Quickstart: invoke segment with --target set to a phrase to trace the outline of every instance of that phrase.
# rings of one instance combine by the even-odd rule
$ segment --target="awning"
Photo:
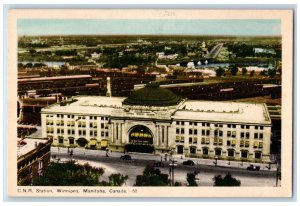
[[[107,147],[108,145],[108,140],[101,140],[101,144],[100,142],[101,147]]]
[[[90,145],[93,146],[97,144],[97,141],[95,140],[90,140]]]

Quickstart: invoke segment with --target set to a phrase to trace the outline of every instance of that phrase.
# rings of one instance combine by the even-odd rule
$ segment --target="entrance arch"
[[[153,143],[153,135],[150,129],[145,126],[141,125],[136,125],[138,126],[134,126],[129,132],[129,143],[132,144],[152,145]]]

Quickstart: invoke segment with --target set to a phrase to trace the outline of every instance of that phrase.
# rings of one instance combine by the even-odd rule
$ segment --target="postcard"
[[[9,11],[8,92],[8,152],[7,156],[8,194],[12,197],[292,197],[293,139],[292,133],[293,67],[293,10],[256,10],[140,9],[13,9]]]

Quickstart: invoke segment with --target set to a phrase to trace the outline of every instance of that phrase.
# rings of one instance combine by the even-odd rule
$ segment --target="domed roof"
[[[181,98],[169,90],[162,88],[159,87],[159,84],[155,83],[151,83],[149,84],[148,84],[143,88],[133,92],[130,96],[123,101],[123,104],[128,105],[134,105],[153,106],[170,106],[178,104],[181,100]]]

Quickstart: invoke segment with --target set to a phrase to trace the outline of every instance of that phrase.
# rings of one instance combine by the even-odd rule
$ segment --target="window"
[[[205,123],[202,123],[202,126],[205,127]]]
[[[215,154],[216,156],[220,156],[221,155],[221,151],[223,151],[219,148],[218,148],[216,149],[215,150]]]
[[[259,142],[259,148],[263,148],[263,142]]]
[[[227,137],[231,137],[231,131],[227,131]]]
[[[246,141],[242,140],[240,142],[240,147],[244,147],[245,146],[245,142]]]
[[[198,131],[197,133],[197,129],[194,129],[194,135],[197,135]]]
[[[257,159],[261,159],[261,155],[262,157],[261,152],[255,152],[255,158]]]
[[[263,133],[260,133],[259,135],[259,139],[263,139]]]
[[[206,139],[205,143],[208,144],[210,144],[210,138],[206,138]]]
[[[64,142],[64,141],[63,137],[59,137],[59,144],[63,144]]]
[[[189,129],[189,134],[192,135],[193,134],[193,130],[191,129]]]
[[[189,122],[189,125],[193,125],[193,123],[191,122]]]
[[[254,139],[258,139],[258,133],[254,133]]]
[[[248,125],[246,125],[246,129],[250,129],[250,126]]]
[[[193,140],[193,138],[191,136],[189,139],[189,143],[192,144]]]
[[[248,140],[250,136],[249,132],[246,132],[246,137]]]
[[[202,136],[205,136],[205,130],[202,130]]]
[[[232,133],[231,137],[235,138],[236,136],[236,131],[232,131]]]
[[[181,128],[181,134],[184,134],[184,128]]]
[[[184,125],[184,122],[181,122],[181,125]]]
[[[232,128],[236,128],[236,125],[234,124],[233,123]]]
[[[180,142],[183,143],[184,143],[184,136],[181,136],[181,138]]]
[[[234,157],[234,152],[235,154],[234,150],[228,150],[228,156],[230,157]]]
[[[197,126],[197,122],[194,122],[194,126]]]
[[[214,145],[218,145],[218,138],[215,137],[214,140]]]
[[[245,125],[241,125],[241,129],[244,129],[245,127]]]
[[[205,144],[205,138],[201,138],[201,144]]]
[[[245,133],[243,132],[241,132],[241,138],[244,138],[245,137]]]
[[[250,143],[249,141],[245,141],[245,147],[249,147]]]
[[[69,143],[70,145],[74,145],[74,138],[69,138]]]
[[[196,144],[197,144],[197,137],[194,137],[193,139],[193,143]]]
[[[180,136],[176,136],[176,138],[175,142],[180,142],[180,138],[181,140]]]
[[[248,151],[243,150],[242,152],[241,150],[241,157],[244,158],[248,158]]]
[[[196,147],[190,147],[190,153],[192,154],[196,154]]]
[[[203,148],[203,155],[208,155],[208,148],[204,147],[206,148]]]
[[[220,138],[219,141],[219,145],[223,145],[223,139]]]
[[[210,136],[210,130],[206,130],[206,136]]]
[[[259,142],[258,141],[254,141],[253,147],[256,148],[258,148],[259,144]]]
[[[253,127],[257,130],[258,128],[258,126]]]

